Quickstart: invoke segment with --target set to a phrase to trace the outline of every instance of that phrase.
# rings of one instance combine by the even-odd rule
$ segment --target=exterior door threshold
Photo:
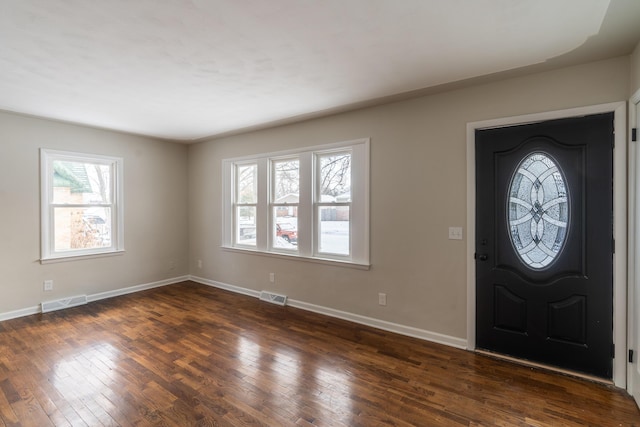
[[[511,356],[482,349],[476,349],[475,353],[495,359],[506,361],[525,366],[544,370],[593,382],[609,386],[615,386],[612,380],[607,379],[579,372],[573,371],[555,366],[518,358]]]

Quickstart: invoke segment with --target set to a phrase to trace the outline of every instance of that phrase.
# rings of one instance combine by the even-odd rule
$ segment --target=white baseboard
[[[369,317],[320,306],[288,298],[287,305],[297,308],[340,319],[391,332],[453,347],[463,349],[467,349],[467,340],[417,328],[411,327]],[[260,292],[195,276],[190,276],[189,279],[195,282],[222,289],[241,294],[258,298],[260,297]]]
[[[87,297],[88,302],[92,302],[100,300],[133,293],[155,288],[169,285],[189,280],[189,275],[182,276],[149,283],[115,290],[89,295]]]
[[[41,309],[40,305],[22,309],[3,313],[0,313],[0,321],[3,321],[12,319],[41,313]]]
[[[202,284],[218,288],[245,295],[257,298],[261,297],[260,296],[260,292],[245,288],[227,284],[191,275],[189,278],[189,280]]]
[[[340,319],[407,336],[463,349],[467,349],[467,340],[421,329],[360,315],[329,308],[292,299],[288,299],[287,304],[293,307]],[[173,284],[188,280],[236,293],[258,298],[261,292],[191,275],[187,275],[169,279],[95,294],[87,295],[87,301],[92,302]],[[0,321],[42,313],[40,305],[4,313],[0,313]]]
[[[87,297],[87,302],[92,302],[100,300],[128,294],[145,290],[164,286],[188,280],[190,276],[186,275],[169,279],[120,289],[89,295]],[[12,319],[42,313],[41,305],[22,309],[3,313],[0,313],[0,321],[3,321]]]
[[[465,339],[454,337],[426,330],[360,315],[333,309],[304,302],[291,299],[288,299],[287,305],[309,311],[341,319],[395,333],[462,349],[466,349],[468,343]]]

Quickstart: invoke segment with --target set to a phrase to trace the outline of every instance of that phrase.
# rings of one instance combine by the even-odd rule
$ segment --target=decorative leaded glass
[[[552,263],[562,250],[567,234],[569,215],[568,195],[563,174],[554,160],[544,153],[533,153],[526,156],[518,166],[512,178],[509,189],[508,210],[508,218],[511,241],[517,253],[523,262],[532,269],[543,269]]]

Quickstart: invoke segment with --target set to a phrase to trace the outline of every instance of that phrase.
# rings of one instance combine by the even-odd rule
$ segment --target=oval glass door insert
[[[565,183],[564,175],[555,161],[545,153],[536,152],[528,155],[521,161],[512,177],[508,193],[509,197],[507,209],[508,215],[508,223],[511,241],[516,252],[523,263],[532,269],[538,270],[546,268],[558,257],[565,243],[569,222],[569,197]]]

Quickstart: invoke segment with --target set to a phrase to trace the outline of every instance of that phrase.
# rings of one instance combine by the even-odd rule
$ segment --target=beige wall
[[[636,91],[640,90],[640,41],[634,51],[630,57],[631,67],[630,65],[631,73],[631,95],[633,95]]]
[[[459,338],[466,338],[466,241],[447,240],[448,227],[466,225],[466,123],[475,121],[619,101],[628,99],[629,57],[615,59],[497,82],[255,132],[200,143],[189,147],[189,212],[191,273],[207,279],[255,290],[268,289],[301,301]],[[257,255],[233,253],[221,249],[221,160],[227,158],[354,139],[371,137],[371,270],[367,271]],[[387,292],[388,305],[384,308],[378,305],[377,292]],[[269,272],[276,272],[276,284],[269,284]],[[200,258],[204,262],[201,270],[196,264]]]
[[[466,337],[466,241],[447,240],[447,227],[466,225],[466,126],[467,122],[625,100],[631,86],[640,87],[639,49],[631,56],[491,83],[188,146],[0,112],[0,289],[0,314],[36,306],[43,300],[111,291],[189,274],[253,290],[270,289],[301,301],[460,338]],[[231,252],[221,250],[221,160],[227,158],[360,138],[371,137],[371,267],[369,271]],[[39,264],[39,151],[41,147],[124,157],[125,163],[125,255],[43,265]],[[41,282],[47,278],[55,281],[55,292],[43,293]],[[377,304],[378,291],[389,295],[386,308]],[[276,284],[269,284],[269,272],[276,272]],[[203,260],[203,269],[198,268],[196,260]]]
[[[0,112],[0,314],[36,306],[43,301],[83,294],[89,295],[158,281],[187,274],[188,268],[187,219],[187,147],[183,145],[123,134]],[[41,147],[54,149],[124,157],[125,225],[125,254],[116,256],[41,265],[39,261],[40,251],[40,214],[39,151]],[[54,280],[54,292],[43,292],[43,282],[46,278]],[[170,269],[172,260],[176,267]]]

